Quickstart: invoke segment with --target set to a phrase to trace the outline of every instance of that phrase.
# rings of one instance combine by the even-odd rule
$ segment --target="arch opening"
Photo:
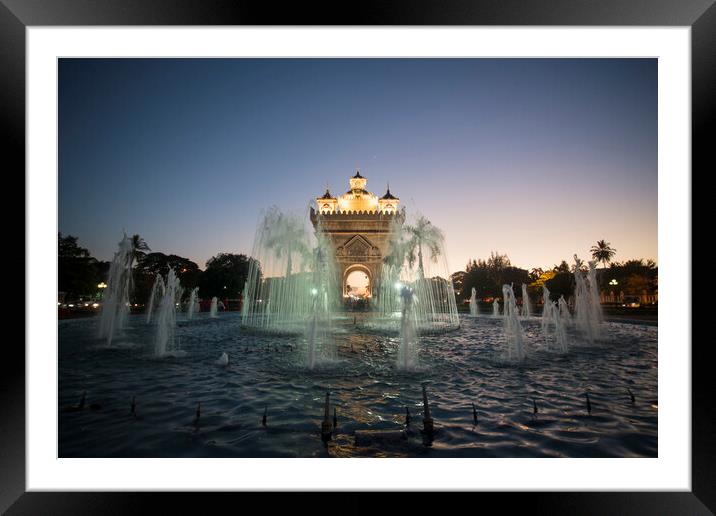
[[[372,282],[370,270],[366,267],[362,265],[353,265],[345,269],[343,285],[344,298],[361,299],[366,299],[372,297]]]

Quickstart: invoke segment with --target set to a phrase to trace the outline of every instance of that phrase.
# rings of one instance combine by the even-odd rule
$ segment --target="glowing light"
[[[103,282],[102,282],[97,285],[97,286],[99,289],[103,289],[107,287],[107,285]]]
[[[311,290],[311,294],[315,296],[318,292],[316,288],[312,288]]]
[[[74,304],[69,304],[68,306],[71,308],[75,307],[74,306]]]
[[[399,282],[396,282],[395,286],[397,290],[400,290],[403,286],[403,284]]]
[[[97,303],[93,303],[92,306],[94,308],[98,308],[99,306],[99,304]]]
[[[616,279],[612,279],[609,283],[609,285],[618,285],[618,283]]]

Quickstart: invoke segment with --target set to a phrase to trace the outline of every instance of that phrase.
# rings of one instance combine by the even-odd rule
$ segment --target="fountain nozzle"
[[[591,408],[591,403],[588,391],[586,394],[586,403],[588,414],[591,415],[592,407]]]
[[[198,426],[200,420],[201,412],[201,404],[202,403],[198,402],[196,413],[194,421],[194,425],[197,426]]]
[[[332,429],[329,412],[330,400],[330,390],[326,394],[324,409],[324,418],[321,427],[321,437],[322,441],[326,442],[331,440],[332,434]]]
[[[434,429],[433,419],[431,416],[426,389],[426,384],[422,384],[422,388],[424,411],[423,423],[424,429],[425,434],[432,436]]]

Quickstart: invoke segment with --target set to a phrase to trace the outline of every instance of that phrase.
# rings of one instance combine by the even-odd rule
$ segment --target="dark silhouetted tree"
[[[88,297],[96,295],[98,291],[97,285],[102,281],[102,268],[101,263],[91,256],[88,250],[78,245],[78,238],[70,235],[64,236],[58,232],[58,292],[65,292],[65,299],[70,300],[80,297]]]
[[[201,277],[199,293],[202,298],[210,298],[215,296],[221,299],[224,297],[235,298],[239,297],[243,290],[248,275],[249,267],[253,259],[243,254],[220,253],[206,261],[206,267]]]
[[[616,249],[612,248],[610,243],[602,239],[598,241],[596,245],[591,247],[592,258],[598,262],[602,263],[604,268],[609,263],[616,253]]]

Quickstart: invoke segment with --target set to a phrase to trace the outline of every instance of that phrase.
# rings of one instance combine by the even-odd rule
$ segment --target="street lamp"
[[[98,284],[97,287],[99,291],[95,296],[97,300],[101,299],[103,296],[102,297],[102,292],[107,288],[107,284],[103,282],[102,282]]]
[[[612,279],[609,283],[610,286],[614,287],[618,285],[618,281],[616,279]],[[611,294],[610,293],[610,298],[613,299],[613,290]]]

